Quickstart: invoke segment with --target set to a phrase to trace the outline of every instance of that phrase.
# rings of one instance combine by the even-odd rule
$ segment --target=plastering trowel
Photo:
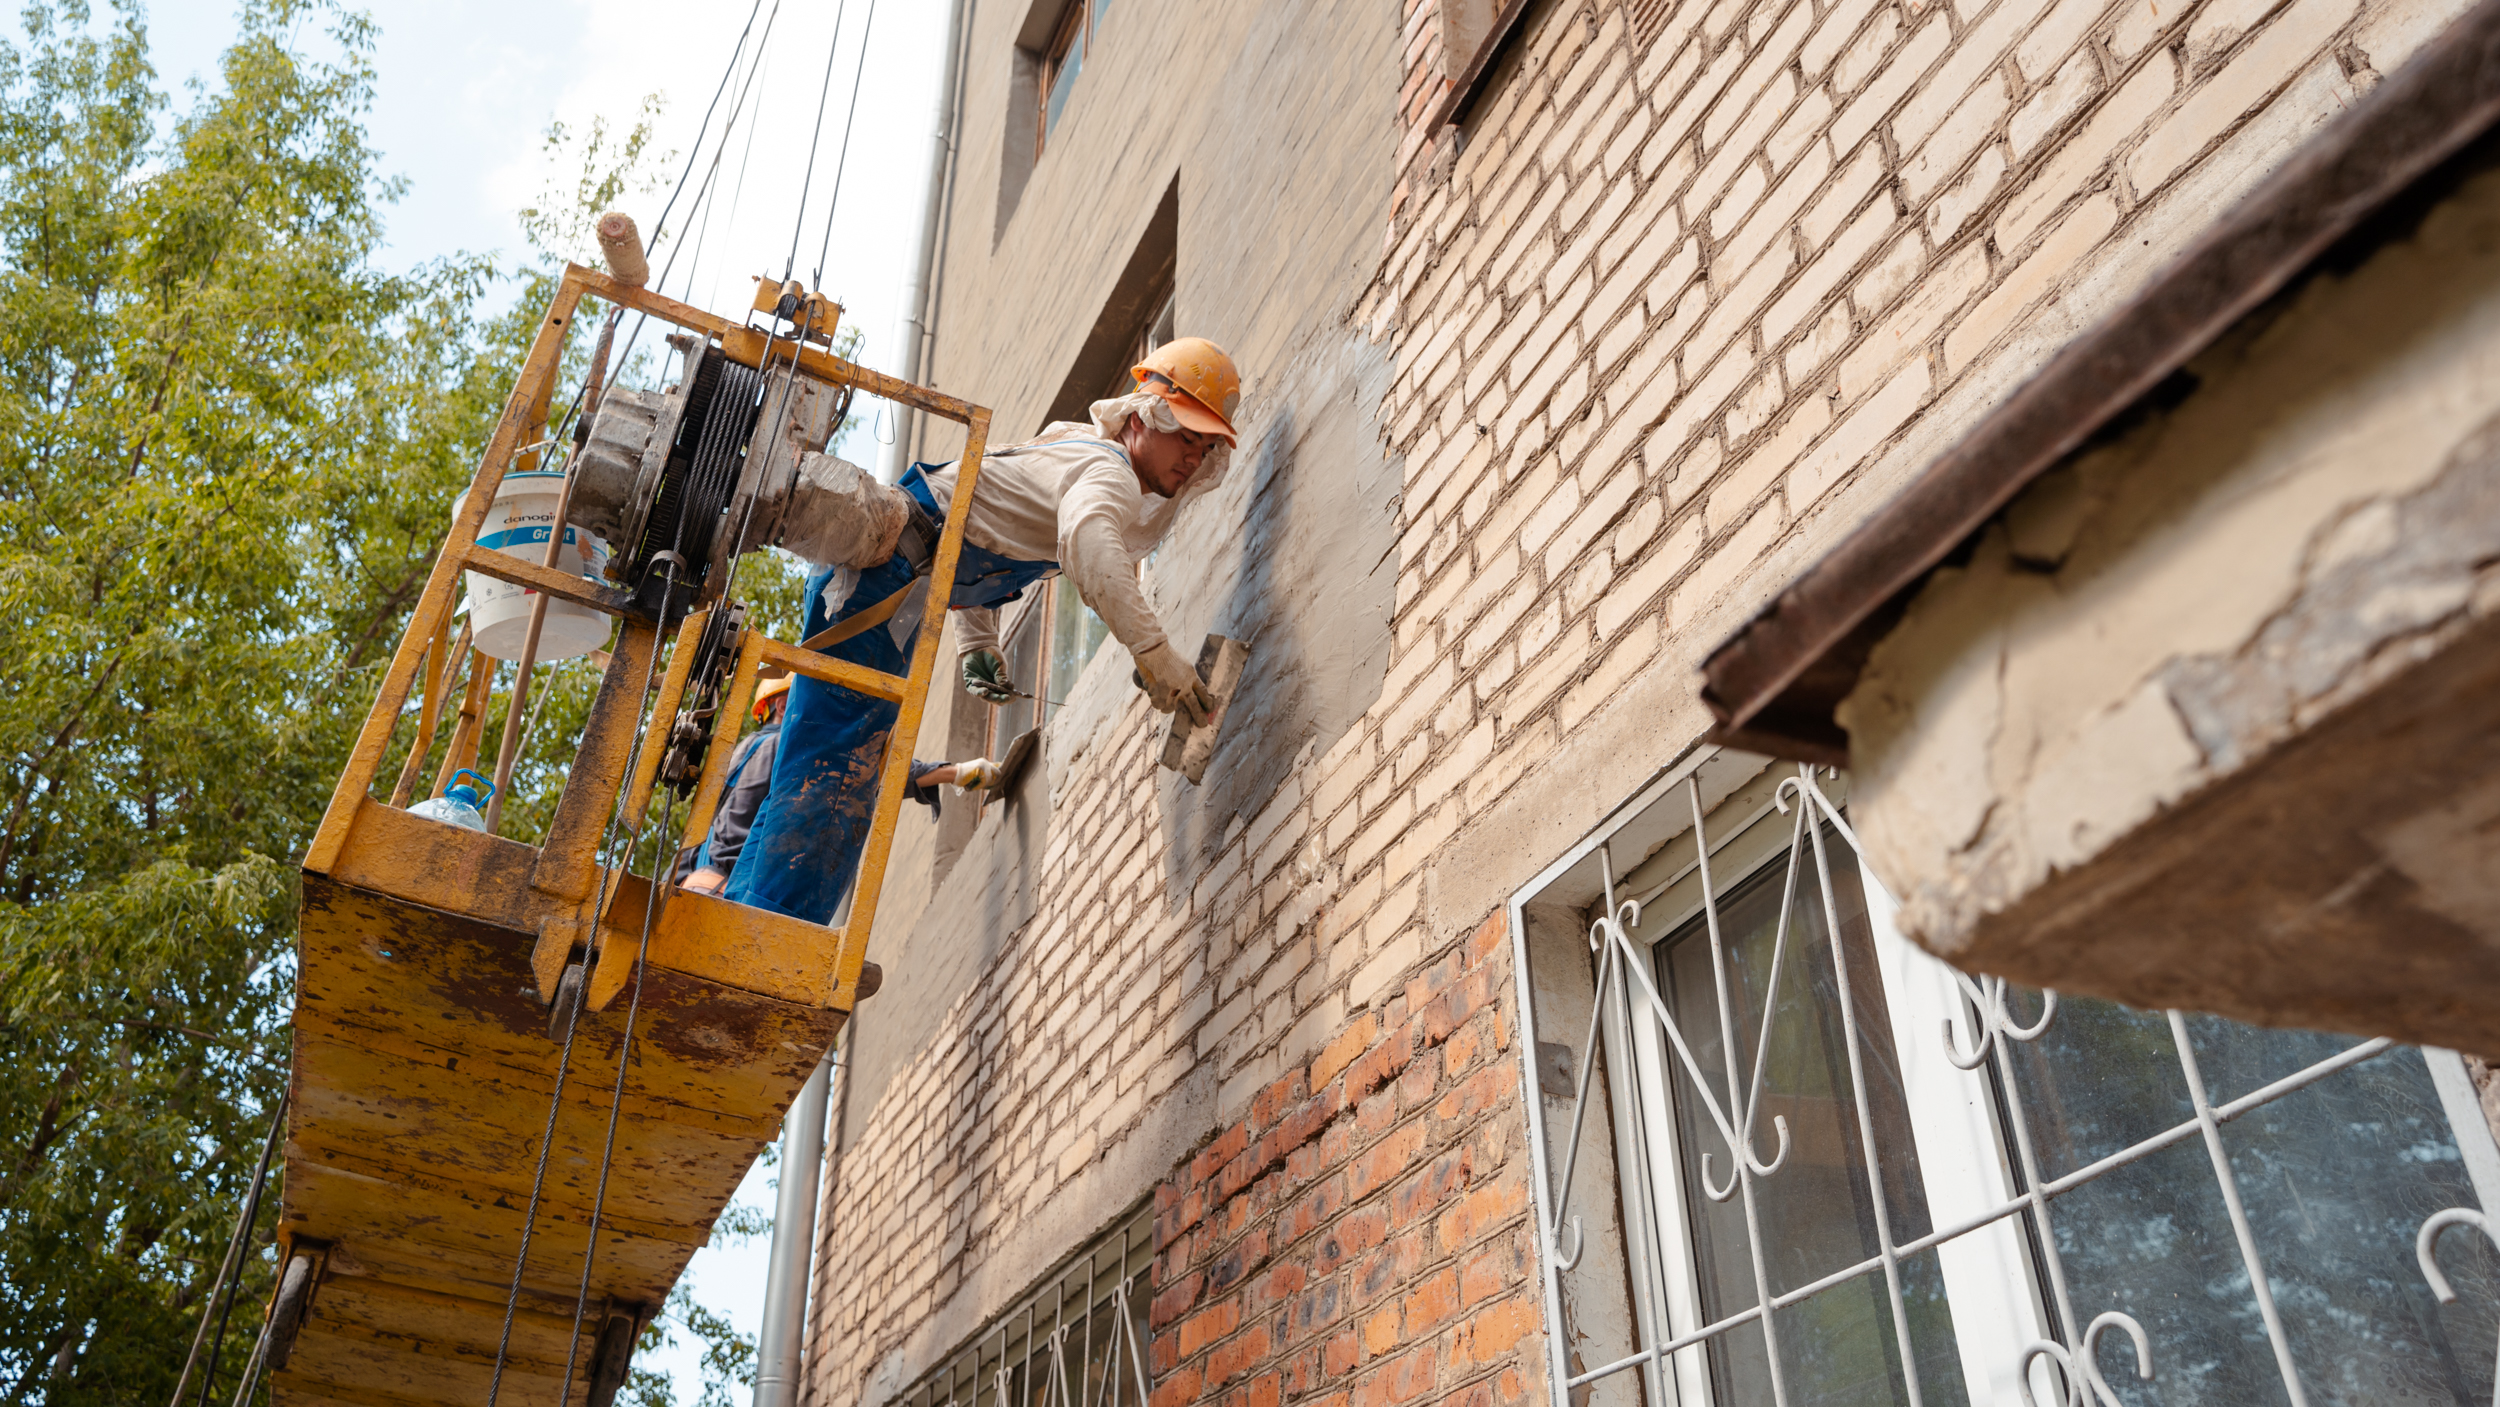
[[[1000,760],[996,793],[1003,797],[1012,795],[1021,775],[1037,753],[1040,729],[1026,729],[1013,740]]]
[[[1163,767],[1181,772],[1193,785],[1200,783],[1220,736],[1232,696],[1237,688],[1250,653],[1248,643],[1212,633],[1204,640],[1196,663],[1197,671],[1216,701],[1205,722],[1192,728],[1183,713],[1174,713],[1162,756]]]

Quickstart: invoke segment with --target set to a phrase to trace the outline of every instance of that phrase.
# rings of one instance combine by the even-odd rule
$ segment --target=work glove
[[[971,760],[954,764],[956,772],[955,786],[960,794],[986,790],[993,791],[998,789],[1001,778],[1000,765],[985,758],[976,758]]]
[[[1183,714],[1193,728],[1203,725],[1211,715],[1215,704],[1214,697],[1193,667],[1165,642],[1134,656],[1152,706],[1159,712]]]
[[[966,691],[987,702],[994,704],[1006,704],[1015,697],[1015,692],[1008,680],[1006,663],[998,650],[981,646],[961,656],[961,680]]]

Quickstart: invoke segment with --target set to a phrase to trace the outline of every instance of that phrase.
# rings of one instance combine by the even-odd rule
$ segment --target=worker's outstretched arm
[[[1192,666],[1171,647],[1161,623],[1147,603],[1120,524],[1137,519],[1143,500],[1133,472],[1122,461],[1109,461],[1084,473],[1063,498],[1060,511],[1059,562],[1081,597],[1132,654],[1157,711],[1186,713],[1194,724],[1203,721],[1213,707],[1213,698]]]
[[[1076,586],[1080,596],[1132,654],[1141,654],[1167,642],[1162,624],[1146,601],[1122,527],[1140,516],[1144,496],[1126,462],[1106,457],[1080,475],[1063,496],[1059,510],[1057,553],[1063,574]]]

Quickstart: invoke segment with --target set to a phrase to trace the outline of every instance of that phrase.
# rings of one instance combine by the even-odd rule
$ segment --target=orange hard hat
[[[1199,432],[1223,437],[1227,444],[1236,444],[1237,436],[1230,418],[1237,413],[1242,379],[1231,357],[1210,340],[1184,336],[1155,348],[1131,372],[1143,388],[1161,395],[1172,407],[1181,423]]]
[[[755,694],[752,707],[753,716],[760,721],[767,716],[767,706],[770,700],[787,692],[793,686],[793,676],[784,675],[760,682]]]

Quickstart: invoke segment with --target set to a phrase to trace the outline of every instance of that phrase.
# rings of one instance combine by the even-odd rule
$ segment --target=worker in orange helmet
[[[1131,654],[1154,709],[1202,722],[1215,702],[1193,666],[1174,648],[1144,595],[1137,564],[1160,543],[1183,505],[1222,481],[1235,443],[1242,380],[1230,356],[1209,340],[1187,336],[1157,347],[1132,369],[1135,390],[1091,404],[1087,422],[1053,422],[1030,442],[987,450],[967,517],[950,606],[959,612],[959,665],[966,691],[995,704],[1015,697],[998,644],[995,611],[1034,583],[1061,573]],[[829,921],[846,893],[865,844],[877,772],[897,713],[895,704],[803,678],[794,685],[770,786],[726,898],[821,923]],[[881,624],[824,647],[833,655],[890,674],[904,674],[922,611],[926,542],[914,547],[909,535],[890,561],[877,567],[821,566],[808,578],[804,635],[812,639],[856,615],[887,609]],[[933,524],[951,513],[959,464],[915,464],[898,483]]]
[[[731,756],[726,785],[704,843],[679,855],[676,882],[698,892],[718,892],[735,871],[739,855],[769,789],[791,678],[786,675],[760,682],[753,697],[752,714],[761,726],[738,742]]]

